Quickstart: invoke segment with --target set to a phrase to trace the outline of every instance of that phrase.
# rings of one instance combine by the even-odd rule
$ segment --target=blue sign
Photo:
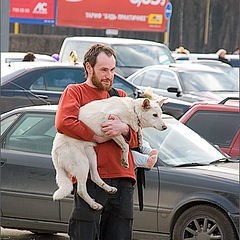
[[[172,11],[172,4],[169,2],[168,2],[165,8],[165,15],[166,19],[169,19],[171,17]]]

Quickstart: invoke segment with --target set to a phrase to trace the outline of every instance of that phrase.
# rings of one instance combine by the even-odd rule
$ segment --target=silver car
[[[209,240],[207,239],[237,240],[239,232],[239,162],[224,154],[187,127],[172,117],[165,115],[164,120],[169,129],[162,131],[158,131],[152,128],[144,129],[143,134],[152,147],[159,150],[158,162],[151,170],[145,170],[145,187],[143,191],[143,211],[139,211],[138,192],[136,188],[134,195],[134,224],[133,231],[134,239],[170,239],[177,240],[198,239]],[[70,196],[59,201],[52,201],[52,194],[57,188],[55,180],[55,173],[50,154],[54,137],[56,133],[54,123],[57,106],[47,106],[23,107],[1,115],[1,226],[8,228],[25,229],[39,233],[46,232],[51,233],[66,232],[74,198]]]

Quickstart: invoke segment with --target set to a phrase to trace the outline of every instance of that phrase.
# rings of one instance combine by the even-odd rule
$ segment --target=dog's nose
[[[162,127],[162,130],[166,130],[167,128],[166,124],[165,126],[164,124]]]

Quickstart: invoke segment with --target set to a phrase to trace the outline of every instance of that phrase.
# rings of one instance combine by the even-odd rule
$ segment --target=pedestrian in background
[[[218,60],[224,63],[226,63],[232,66],[229,60],[228,59],[227,60],[225,56],[226,54],[226,50],[224,49],[219,49],[216,54],[218,55]]]
[[[27,52],[27,53],[22,60],[23,61],[25,61],[34,62],[36,58],[34,54],[35,53],[30,52]]]
[[[240,54],[240,49],[238,48],[236,48],[233,52],[234,55]]]

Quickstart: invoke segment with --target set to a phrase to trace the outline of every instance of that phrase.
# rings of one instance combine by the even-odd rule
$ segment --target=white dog
[[[53,163],[56,170],[56,181],[59,187],[59,189],[54,193],[53,198],[55,201],[63,198],[70,194],[72,190],[72,182],[68,175],[68,173],[76,177],[78,183],[77,186],[77,192],[92,208],[98,210],[103,206],[97,203],[87,194],[86,183],[89,171],[90,170],[92,181],[109,193],[114,194],[117,190],[117,189],[106,184],[100,177],[97,171],[97,158],[94,149],[97,143],[91,142],[83,141],[69,137],[63,134],[57,133],[53,143],[52,154]],[[127,124],[135,131],[139,133],[141,132],[141,128],[149,127],[153,127],[159,130],[165,130],[166,126],[161,118],[162,112],[161,107],[166,98],[152,101],[146,98],[134,99],[127,97],[112,97],[107,99],[93,101],[81,107],[79,113],[79,119],[83,122],[98,135],[104,135],[101,129],[101,124],[107,121],[110,115],[115,115],[119,117],[121,121]],[[122,157],[121,162],[124,167],[128,169],[128,155],[129,147],[121,134],[112,138],[122,149]],[[141,134],[139,134],[140,141],[141,143]]]

